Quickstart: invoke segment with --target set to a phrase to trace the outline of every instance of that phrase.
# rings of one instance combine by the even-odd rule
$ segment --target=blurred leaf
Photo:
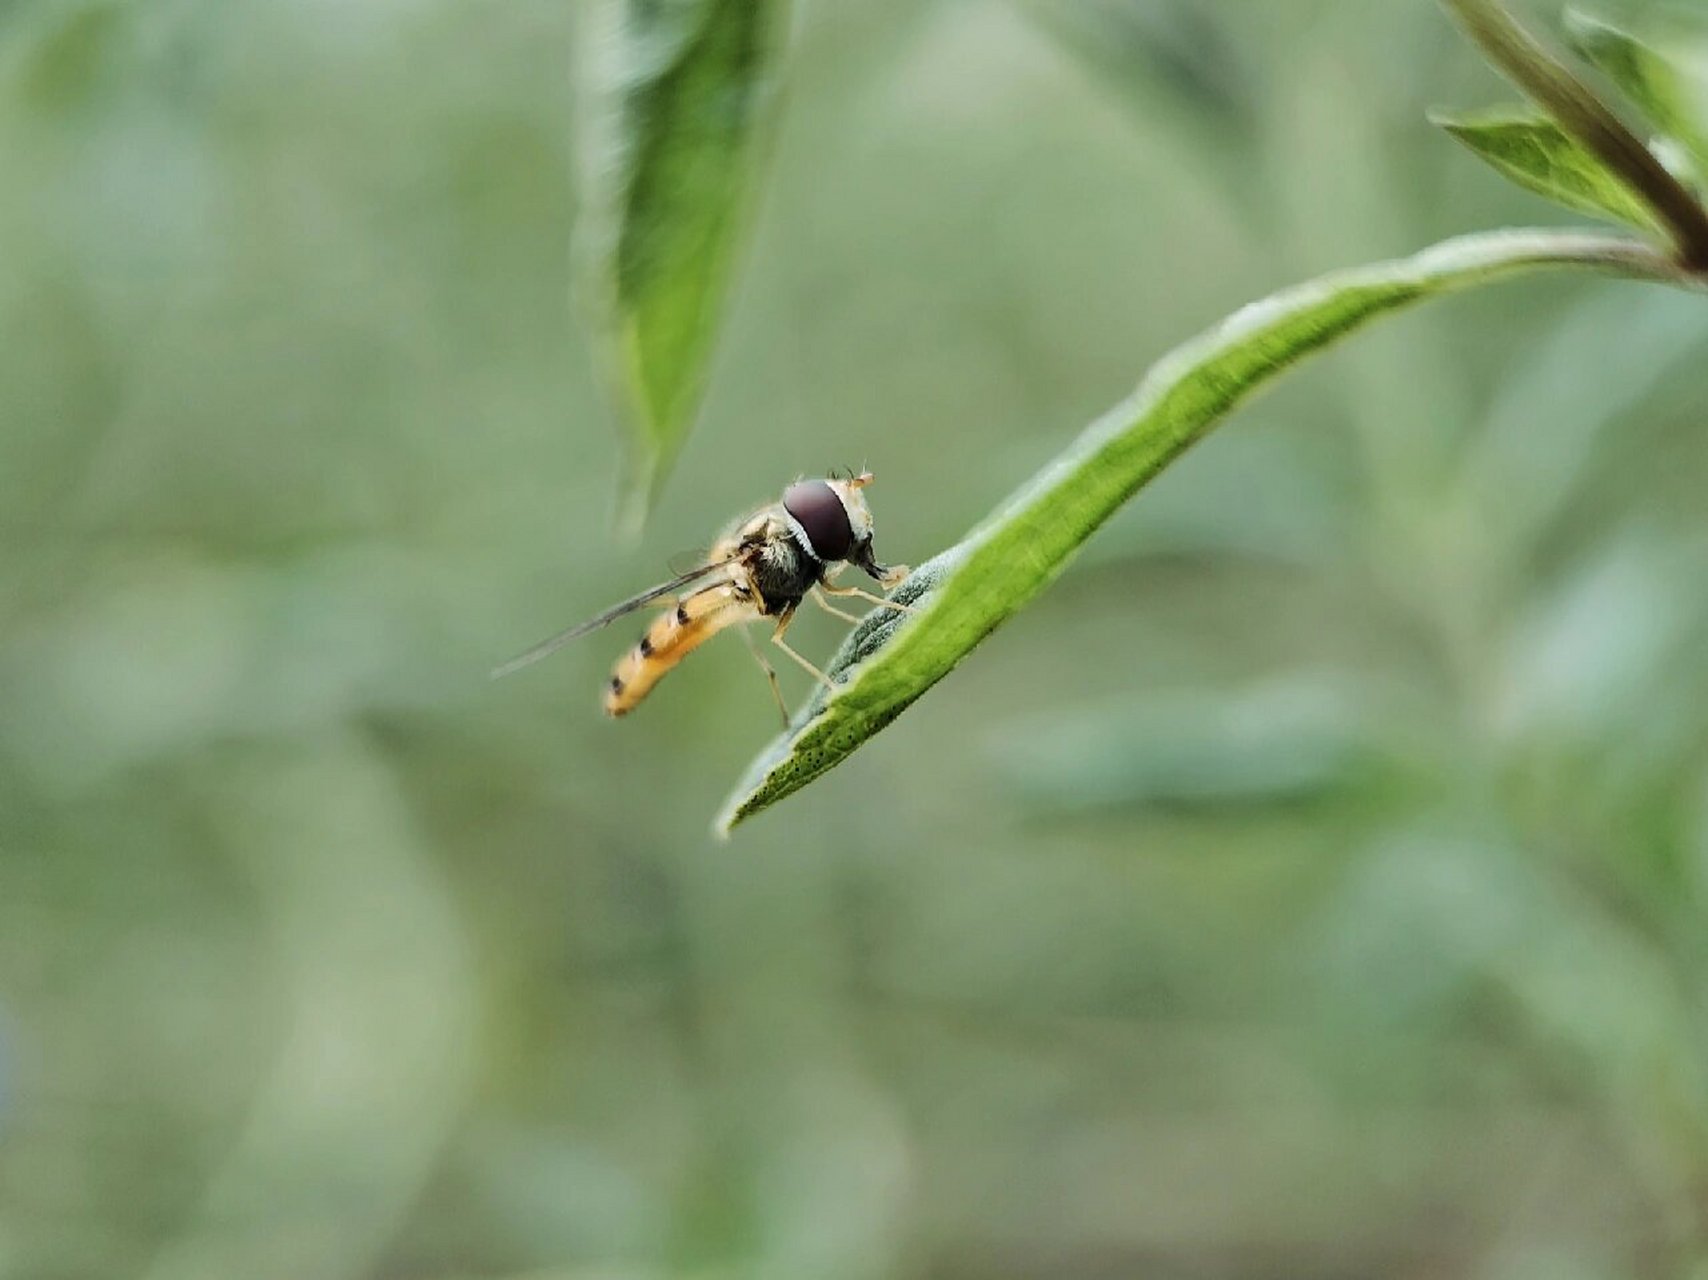
[[[1344,548],[1350,525],[1349,502],[1297,433],[1267,430],[1231,435],[1215,448],[1187,455],[1147,494],[1146,501],[1124,512],[1084,553],[1088,562],[1100,565],[1128,565],[1149,559],[1182,558],[1220,562],[1247,560],[1271,566],[1318,567],[1333,563]]]
[[[590,265],[609,382],[625,413],[630,437],[630,465],[623,499],[628,519],[638,524],[681,448],[698,411],[752,196],[763,129],[774,100],[789,9],[787,0],[604,0],[594,8],[592,123]]]
[[[1665,691],[1677,674],[1669,659],[1693,638],[1703,613],[1693,586],[1701,581],[1701,560],[1640,533],[1605,546],[1525,618],[1510,637],[1501,717],[1510,730],[1555,745],[1600,739],[1628,750],[1639,733],[1656,729],[1666,719],[1696,720],[1694,705],[1668,701]]]
[[[755,761],[716,822],[722,833],[823,775],[887,725],[963,659],[983,639],[1045,589],[1089,536],[1144,485],[1256,390],[1294,364],[1380,316],[1440,294],[1544,267],[1590,269],[1653,278],[1677,278],[1663,258],[1627,240],[1547,232],[1507,232],[1462,238],[1407,259],[1332,275],[1248,307],[1158,364],[1132,398],[1103,418],[960,543],[917,570],[894,594],[913,614],[879,610],[851,634],[829,669],[842,682],[833,694],[821,689],[788,730]]]
[[[471,1046],[478,1006],[472,963],[449,885],[422,840],[406,793],[394,771],[359,736],[331,733],[306,742],[295,751],[224,749],[197,780],[222,803],[212,819],[225,852],[261,904],[270,974],[290,1012],[257,1080],[240,1131],[221,1150],[203,1194],[175,1226],[175,1236],[137,1273],[151,1280],[209,1280],[239,1274],[370,1275],[434,1168],[437,1154],[463,1112],[475,1059]],[[311,813],[299,804],[304,793],[320,797]]]
[[[1567,11],[1567,29],[1575,49],[1617,84],[1633,101],[1660,134],[1683,145],[1694,159],[1697,182],[1708,180],[1708,119],[1701,114],[1708,99],[1708,86],[1690,83],[1694,78],[1679,62],[1617,27],[1579,12]]]
[[[1510,107],[1468,116],[1431,115],[1431,119],[1513,182],[1577,212],[1625,223],[1648,231],[1660,228],[1648,205],[1591,153],[1553,122],[1526,107]]]
[[[36,19],[47,28],[19,79],[26,100],[41,111],[66,115],[88,105],[105,89],[110,89],[113,68],[119,64],[133,20],[122,5],[94,4],[68,10],[51,10]],[[8,32],[16,39],[18,32]]]
[[[1410,1037],[1422,1029],[1441,1044],[1440,1029],[1457,1024],[1534,1049],[1521,1070],[1553,1091],[1582,1095],[1631,1156],[1677,1160],[1662,1178],[1694,1165],[1704,1119],[1704,1074],[1691,1023],[1689,989],[1631,918],[1557,871],[1495,818],[1462,812],[1436,814],[1426,826],[1397,829],[1349,867],[1342,889],[1301,935],[1339,1016],[1353,1014],[1368,1025],[1350,1033],[1363,1045],[1373,1028]],[[1414,1041],[1406,1065],[1414,1067],[1420,1054]]]
[[[1174,0],[1024,0],[1023,8],[1081,60],[1129,95],[1158,84],[1195,109],[1226,123],[1243,123],[1253,118],[1252,71],[1243,65],[1219,11]]]
[[[1616,910],[1562,877],[1541,881],[1518,902],[1523,912],[1491,966],[1494,974],[1554,1068],[1580,1075],[1602,1095],[1626,1142],[1641,1146],[1670,1145],[1692,1165],[1708,1119],[1708,1081],[1694,1034],[1690,1033],[1692,998],[1665,957],[1642,930],[1632,929]]]
[[[1506,841],[1402,826],[1384,834],[1370,850],[1348,865],[1344,880],[1303,933],[1302,940],[1334,997],[1334,1007],[1386,1027],[1414,1027],[1441,1017],[1472,997],[1478,982],[1507,947],[1539,891],[1535,873]]]
[[[1253,236],[1265,216],[1252,182],[1266,69],[1245,53],[1253,34],[1249,23],[1193,0],[1017,0],[1018,7],[1093,80],[1116,95],[1144,136],[1173,146],[1173,166],[1184,182],[1208,180],[1214,183],[1221,208],[1250,225]]]
[[[1126,807],[1218,807],[1282,803],[1309,799],[1346,785],[1373,754],[1375,733],[1357,691],[1340,682],[1306,674],[1234,694],[1214,690],[1170,692],[1054,714],[1004,726],[994,754],[1011,792],[1031,809],[1058,814]]]
[[[1638,931],[1625,928],[1605,906],[1527,852],[1510,834],[1496,828],[1461,834],[1429,829],[1396,829],[1365,857],[1351,864],[1343,888],[1307,931],[1326,976],[1339,988],[1341,1009],[1365,1008],[1368,1016],[1392,1026],[1469,1010],[1491,981],[1502,990],[1553,1054],[1564,1049],[1578,1056],[1566,1069],[1585,1068],[1602,1083],[1650,1106],[1642,1091],[1666,1075],[1700,1081],[1701,1067],[1676,1029],[1684,1024],[1676,984]],[[1465,818],[1437,818],[1458,825]]]
[[[1495,535],[1491,542],[1511,555],[1524,559],[1577,495],[1590,491],[1602,474],[1593,464],[1608,429],[1624,424],[1674,371],[1700,364],[1708,349],[1708,312],[1694,296],[1654,291],[1634,300],[1622,291],[1598,292],[1569,311],[1503,379],[1481,436],[1473,441],[1464,463],[1465,482],[1478,496],[1479,523]]]
[[[445,621],[431,615],[431,569],[423,557],[348,541],[333,552],[299,557],[265,568],[218,563],[166,549],[139,548],[85,573],[51,610],[14,629],[9,650],[0,654],[0,694],[11,713],[0,722],[0,748],[23,746],[39,781],[56,789],[81,787],[106,774],[251,734],[304,732],[326,727],[354,714],[424,709],[456,697],[458,665],[411,652],[420,637],[444,633]]]

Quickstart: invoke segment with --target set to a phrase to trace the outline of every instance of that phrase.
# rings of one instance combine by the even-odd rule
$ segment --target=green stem
[[[1673,238],[1684,266],[1694,271],[1708,271],[1708,211],[1585,82],[1492,0],[1441,0],[1494,65],[1648,203]]]

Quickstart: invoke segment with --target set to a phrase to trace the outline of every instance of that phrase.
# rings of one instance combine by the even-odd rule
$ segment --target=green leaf
[[[1515,107],[1462,117],[1433,114],[1431,119],[1504,175],[1521,186],[1578,212],[1627,224],[1652,232],[1662,227],[1646,202],[1603,165],[1599,159],[1554,123],[1527,108]]]
[[[1038,595],[1059,574],[1086,539],[1145,484],[1259,388],[1296,363],[1377,318],[1439,294],[1542,268],[1594,269],[1640,278],[1683,281],[1681,273],[1656,251],[1625,239],[1563,232],[1498,232],[1456,240],[1408,259],[1333,275],[1248,307],[1159,363],[1131,398],[1107,415],[955,546],[916,570],[892,595],[913,611],[876,610],[851,634],[829,667],[836,692],[820,691],[752,765],[716,822],[721,834],[796,791],[839,764],[953,669],[978,643]]]
[[[1644,114],[1657,132],[1683,146],[1694,160],[1697,181],[1708,180],[1708,88],[1680,64],[1657,49],[1613,25],[1574,11],[1567,11],[1566,26],[1574,48],[1618,86]]]
[[[787,0],[601,0],[593,6],[588,194],[584,250],[607,379],[626,420],[630,457],[623,502],[628,523],[639,524],[697,416],[749,211],[764,127],[774,100],[788,12]]]

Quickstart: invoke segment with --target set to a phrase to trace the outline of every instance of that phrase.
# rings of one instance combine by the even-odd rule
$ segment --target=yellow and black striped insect
[[[550,638],[493,671],[496,679],[538,662],[569,643],[651,604],[665,605],[636,644],[617,663],[604,694],[604,710],[614,718],[631,712],[683,658],[722,629],[762,619],[775,619],[771,642],[826,686],[833,687],[825,673],[787,644],[784,637],[799,606],[809,596],[823,609],[850,623],[860,620],[834,606],[827,597],[854,597],[905,613],[907,607],[856,588],[834,586],[835,575],[851,563],[889,590],[909,572],[904,566],[885,567],[875,559],[872,547],[872,518],[862,493],[874,477],[864,474],[801,480],[787,487],[780,500],[752,513],[726,531],[701,563],[677,577],[630,598],[582,624]],[[765,672],[785,721],[789,718],[774,671],[750,638],[749,645]]]

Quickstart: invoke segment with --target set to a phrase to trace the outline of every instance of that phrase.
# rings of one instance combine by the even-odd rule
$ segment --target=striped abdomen
[[[681,600],[675,607],[656,616],[639,642],[618,661],[604,695],[605,712],[615,718],[629,713],[644,700],[656,684],[691,652],[722,629],[758,616],[751,598],[739,594],[733,585],[726,582],[702,590]]]

